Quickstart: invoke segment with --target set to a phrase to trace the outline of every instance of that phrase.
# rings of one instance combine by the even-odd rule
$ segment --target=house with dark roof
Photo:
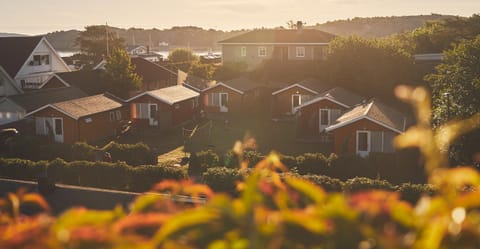
[[[131,60],[132,63],[135,67],[135,71],[142,79],[142,84],[141,91],[147,91],[154,90],[167,87],[172,86],[177,84],[177,72],[171,70],[161,65],[152,62],[144,58],[140,57],[132,57]]]
[[[280,62],[293,61],[306,61],[325,60],[329,42],[334,39],[335,35],[318,30],[312,29],[304,29],[300,22],[296,29],[261,29],[255,30],[218,42],[222,47],[222,59],[223,63],[236,62],[242,62],[247,64],[249,69],[254,69],[264,61],[272,59]]]
[[[108,91],[107,85],[105,81],[102,77],[102,72],[99,70],[81,70],[77,71],[56,73],[46,82],[41,86],[41,89],[47,89],[63,87],[76,87],[84,92],[89,95],[95,95],[104,93]]]
[[[50,79],[55,72],[67,72],[71,70],[58,54],[51,44],[48,42],[44,36],[23,36],[19,37],[0,37],[0,65],[16,83],[19,88],[24,89],[38,89],[43,84]]]
[[[297,82],[288,85],[276,91],[271,94],[272,98],[272,115],[283,115],[285,114],[290,115],[294,113],[296,108],[306,102],[310,100],[315,96],[324,92],[332,88],[330,85],[323,82],[319,80],[312,78],[307,78],[307,79]]]
[[[0,66],[0,97],[18,94],[22,94],[23,90],[19,87],[13,78],[4,70],[2,66]]]
[[[93,142],[116,135],[120,132],[124,121],[129,119],[128,111],[128,107],[111,95],[104,94],[97,95],[74,99],[45,105],[27,114],[26,117],[34,120],[35,134],[45,136],[51,136],[57,142],[70,144],[79,141]]]
[[[60,87],[62,88],[45,89],[27,92],[23,94],[19,94],[0,98],[0,125],[13,123],[22,120],[26,114],[45,105],[52,103],[64,101],[87,96],[87,94],[75,87]]]
[[[176,85],[174,86],[168,87],[142,93],[127,100],[130,106],[131,118],[136,126],[144,126],[157,127],[160,129],[168,129],[179,125],[195,118],[199,113],[200,108],[199,99],[200,94],[199,93],[181,85]]]
[[[251,110],[252,107],[255,107],[256,101],[260,98],[262,90],[265,86],[246,77],[240,77],[231,80],[220,82],[202,90],[203,106],[207,112],[237,112],[245,110]]]
[[[297,129],[297,136],[300,138],[306,138],[319,140],[322,142],[332,142],[332,138],[331,133],[324,132],[326,128],[334,124],[341,115],[364,100],[364,97],[358,95],[346,89],[339,87],[335,87],[315,96],[294,109],[296,115]]]
[[[333,151],[338,154],[356,154],[363,157],[368,156],[371,152],[394,153],[393,140],[395,136],[404,132],[409,124],[409,121],[406,115],[393,109],[377,100],[374,99],[358,105],[347,111],[337,118],[333,124],[325,128],[325,132],[331,133],[333,137]]]

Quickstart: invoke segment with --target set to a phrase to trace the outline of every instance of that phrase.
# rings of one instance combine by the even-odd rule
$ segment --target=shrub
[[[294,156],[282,155],[280,157],[281,162],[289,169],[292,169],[297,167],[297,162],[295,157]]]
[[[155,155],[151,151],[148,145],[143,143],[129,144],[119,144],[115,142],[111,142],[103,148],[103,150],[110,153],[112,157],[113,161],[123,161],[130,165],[154,164],[158,164]]]
[[[224,156],[224,166],[229,168],[238,169],[240,166],[239,158],[237,154],[236,154],[232,151],[228,151]]]
[[[204,172],[209,168],[213,167],[217,167],[220,166],[219,162],[219,158],[217,154],[211,150],[205,150],[197,153],[196,154],[198,162],[200,167],[200,171],[203,173]]]
[[[426,184],[425,184],[404,183],[399,186],[398,185],[398,190],[401,194],[401,198],[413,204],[417,203],[417,202],[420,198],[421,197],[426,195],[429,196],[433,196],[436,192],[437,191],[433,186]]]
[[[265,157],[260,153],[256,151],[251,150],[249,151],[245,151],[243,156],[243,160],[246,161],[247,161],[249,169],[250,168],[252,168]]]
[[[75,160],[84,160],[93,161],[94,159],[94,155],[95,147],[90,145],[85,142],[78,142],[72,145],[72,159]]]
[[[387,181],[383,180],[371,179],[363,177],[355,177],[355,178],[347,180],[344,185],[344,191],[352,193],[355,192],[370,190],[375,190],[373,189],[381,190],[394,191],[395,189],[396,188]]]
[[[320,186],[324,189],[329,192],[341,192],[343,189],[344,183],[338,179],[323,175],[314,175],[310,174],[308,175],[303,175],[302,178],[307,180]]]
[[[329,163],[328,158],[326,158],[323,154],[319,153],[306,153],[302,155],[297,157],[297,160],[298,170],[300,174],[319,174],[324,175],[328,173]]]
[[[215,167],[213,168],[209,168],[203,175],[204,183],[214,190],[214,191],[221,192],[231,193],[232,194],[236,192],[236,183],[242,179],[242,175],[240,174],[238,169],[234,169],[225,167]]]

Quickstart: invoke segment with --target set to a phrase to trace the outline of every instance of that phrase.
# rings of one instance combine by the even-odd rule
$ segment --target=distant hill
[[[436,21],[453,17],[455,16],[447,15],[432,14],[430,15],[402,16],[382,17],[359,18],[357,17],[352,19],[331,21],[322,24],[318,24],[310,27],[341,36],[358,35],[366,38],[383,37],[404,31],[410,31],[422,26],[425,23],[429,21]]]
[[[156,29],[145,29],[133,28],[125,29],[110,27],[109,30],[114,32],[120,37],[124,38],[128,45],[149,45],[157,50],[168,50],[177,47],[190,47],[197,50],[220,49],[217,43],[219,41],[247,31],[248,30],[232,31],[224,31],[211,29],[207,29],[191,26],[185,27],[174,27],[162,30]],[[357,35],[368,38],[388,36],[399,32],[412,30],[421,26],[426,22],[440,20],[453,17],[445,15],[432,14],[430,15],[387,17],[356,18],[345,20],[332,21],[307,27],[321,30],[341,36],[353,35]],[[57,50],[64,51],[73,51],[79,49],[75,47],[75,40],[80,31],[76,30],[71,30],[67,31],[58,31],[47,34],[47,38]],[[158,45],[161,43],[170,45],[167,47]]]
[[[189,47],[200,50],[220,49],[217,43],[217,41],[228,38],[237,34],[243,31],[227,31],[229,32],[211,29],[208,30],[196,27],[175,27],[163,30],[155,29],[140,29],[136,28],[124,29],[112,27],[109,27],[109,32],[113,32],[117,34],[117,36],[123,38],[127,45],[149,45],[156,50],[168,50],[177,47]],[[64,51],[70,51],[77,50],[75,43],[75,40],[80,32],[77,30],[71,30],[67,31],[59,31],[47,34],[47,38],[57,50]],[[168,43],[168,47],[164,45]]]
[[[0,37],[4,37],[15,36],[26,36],[22,34],[10,33],[1,33],[0,31]]]

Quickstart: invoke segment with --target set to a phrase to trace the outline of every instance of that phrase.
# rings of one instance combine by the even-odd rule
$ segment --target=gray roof
[[[263,85],[256,81],[254,81],[246,77],[240,77],[238,78],[232,79],[227,81],[223,81],[224,84],[233,88],[241,91],[244,92],[263,86]]]
[[[90,96],[82,98],[79,98],[52,104],[53,107],[57,109],[62,111],[72,117],[76,119],[87,116],[108,111],[116,109],[122,107],[122,103],[109,97],[104,94],[100,94],[98,95]]]
[[[63,87],[61,88],[56,88],[40,90],[36,90],[22,94],[10,96],[8,98],[23,108],[24,108],[27,113],[39,108],[45,105],[57,102],[59,102],[87,96],[87,94],[75,87]]]
[[[308,78],[298,82],[295,83],[303,86],[307,88],[315,91],[318,93],[320,93],[328,90],[332,88],[331,87],[328,83],[327,85],[326,83],[314,78]]]
[[[327,128],[327,132],[335,129],[352,123],[364,118],[366,118],[378,123],[391,129],[402,133],[405,129],[406,120],[407,116],[389,107],[377,100],[374,99],[368,102],[363,103],[353,108],[342,115],[337,119],[335,124]]]
[[[317,96],[320,96],[334,100],[344,104],[350,107],[354,106],[362,102],[365,98],[350,91],[344,88],[340,87],[336,87],[320,94]]]
[[[314,96],[312,99],[304,103],[300,106],[297,108],[300,109],[310,105],[322,100],[329,100],[333,102],[335,102],[348,108],[352,107],[360,103],[364,100],[364,97],[358,95],[350,91],[340,87],[335,87],[319,94]]]
[[[129,102],[135,99],[140,97],[146,95],[153,97],[165,102],[170,105],[189,99],[200,96],[198,95],[200,94],[184,86],[180,85],[176,85],[174,86],[168,87],[155,90],[142,93],[126,101]]]

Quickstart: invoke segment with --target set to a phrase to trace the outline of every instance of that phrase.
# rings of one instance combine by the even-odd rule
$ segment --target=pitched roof
[[[311,29],[292,30],[282,29],[258,29],[227,39],[223,40],[217,43],[223,44],[236,43],[262,43],[269,44],[282,43],[286,44],[305,43],[327,43],[331,41],[335,36],[335,35],[325,32],[319,30]]]
[[[25,63],[33,51],[39,43],[44,36],[24,36],[18,37],[12,36],[14,37],[0,37],[0,64],[11,77],[14,78],[18,72]]]
[[[243,92],[249,91],[262,86],[263,85],[258,82],[254,81],[247,77],[243,76],[237,78],[225,81],[223,81],[224,84],[232,88],[239,90]]]
[[[141,57],[131,57],[131,61],[135,66],[135,71],[138,75],[142,77],[143,82],[156,82],[162,80],[167,80],[176,79],[177,73],[173,71],[168,69],[165,67],[149,61]]]
[[[129,102],[142,96],[147,95],[157,99],[166,103],[170,105],[189,99],[200,96],[198,95],[200,94],[184,86],[180,85],[172,86],[155,90],[142,93],[127,100]]]
[[[122,107],[123,105],[122,103],[104,94],[97,95],[91,96],[81,98],[73,99],[67,101],[59,102],[49,105],[50,106],[70,116],[75,119],[99,113],[116,109]]]
[[[27,113],[32,111],[45,105],[53,103],[87,96],[87,94],[75,87],[64,87],[60,88],[54,88],[50,89],[38,90],[33,91],[22,94],[10,96],[8,98],[26,110]]]
[[[335,124],[331,126],[326,128],[328,132],[355,122],[365,118],[371,121],[379,124],[396,132],[401,133],[405,130],[406,119],[405,115],[389,107],[382,103],[374,99],[370,101],[359,105],[348,111],[342,115],[337,119]]]
[[[335,87],[315,96],[310,100],[304,103],[297,108],[300,109],[310,105],[322,100],[326,99],[348,108],[360,103],[364,100],[364,97],[358,95],[348,90],[341,87]]]
[[[65,82],[72,86],[74,86],[80,89],[89,95],[101,94],[107,91],[107,87],[106,83],[102,78],[102,72],[99,70],[81,70],[77,71],[58,73],[55,74]],[[55,77],[53,77],[48,81],[56,81]],[[48,84],[49,82],[45,83]]]
[[[294,83],[287,86],[272,93],[272,95],[275,95],[282,92],[294,87],[298,87],[303,88],[308,91],[312,92],[312,94],[319,94],[328,90],[332,88],[330,84],[326,84],[326,83],[314,78],[308,78],[298,82]]]
[[[214,80],[208,80],[189,74],[187,75],[185,75],[185,79],[181,83],[187,87],[192,89],[196,91],[201,91],[212,86],[216,84],[216,81]]]

